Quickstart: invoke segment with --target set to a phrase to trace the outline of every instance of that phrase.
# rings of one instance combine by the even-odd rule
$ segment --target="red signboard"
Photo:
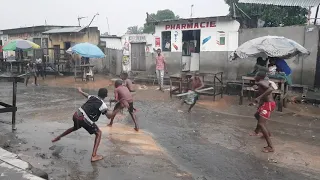
[[[155,40],[155,45],[156,47],[160,47],[160,37],[156,37]]]
[[[216,27],[216,23],[215,21],[212,21],[208,22],[201,22],[197,23],[199,22],[193,23],[183,23],[175,24],[165,25],[165,30],[175,30],[192,29],[209,28],[211,28]]]

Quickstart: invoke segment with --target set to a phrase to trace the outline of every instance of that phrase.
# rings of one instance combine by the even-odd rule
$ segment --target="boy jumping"
[[[266,72],[259,71],[256,75],[255,78],[258,88],[258,93],[259,95],[255,100],[256,103],[260,103],[257,111],[254,116],[258,121],[257,126],[253,134],[250,135],[258,135],[260,131],[262,132],[263,136],[266,140],[268,146],[263,148],[262,152],[268,153],[269,152],[274,152],[274,148],[271,141],[270,136],[271,134],[267,127],[267,122],[269,119],[272,111],[274,111],[276,107],[276,104],[273,98],[272,93],[274,89],[271,85],[269,81],[270,80],[265,80],[266,76]]]
[[[114,108],[110,122],[108,126],[110,127],[113,125],[113,121],[117,113],[119,113],[122,109],[127,108],[132,119],[135,125],[135,128],[133,128],[137,131],[139,131],[139,127],[138,124],[136,120],[136,116],[134,110],[133,103],[133,99],[131,94],[128,88],[122,85],[122,81],[121,80],[117,80],[116,82],[115,80],[115,87],[116,89],[114,91],[115,98],[114,100],[110,100],[110,102],[117,102],[117,103]]]
[[[58,141],[63,137],[71,133],[72,132],[82,128],[86,129],[89,134],[95,134],[95,138],[93,150],[91,160],[93,162],[103,159],[103,156],[99,155],[97,155],[97,150],[100,143],[101,137],[102,132],[94,122],[96,122],[99,118],[101,114],[105,114],[109,119],[112,115],[111,114],[107,112],[108,108],[106,104],[104,103],[103,99],[107,98],[108,93],[108,89],[104,88],[99,89],[98,94],[98,96],[92,96],[82,91],[81,88],[78,88],[79,93],[86,97],[88,100],[74,113],[73,118],[74,126],[70,128],[60,135],[54,139],[53,138],[52,142],[56,142]]]

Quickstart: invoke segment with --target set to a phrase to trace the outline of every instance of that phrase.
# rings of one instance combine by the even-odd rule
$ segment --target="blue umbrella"
[[[75,45],[66,51],[69,53],[74,53],[78,54],[83,57],[92,58],[104,58],[105,56],[105,55],[98,46],[88,43],[80,43]]]

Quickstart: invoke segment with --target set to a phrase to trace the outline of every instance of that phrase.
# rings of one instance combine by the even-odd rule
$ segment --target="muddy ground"
[[[69,76],[56,79],[50,78],[40,82],[40,87],[31,86],[25,87],[20,83],[18,87],[18,99],[17,132],[11,133],[10,114],[0,114],[0,145],[7,150],[17,153],[23,159],[29,162],[34,166],[42,169],[48,173],[51,179],[59,180],[94,179],[120,179],[209,179],[263,179],[320,179],[320,157],[320,125],[316,107],[301,105],[291,105],[289,109],[282,113],[278,112],[274,113],[269,125],[273,133],[273,139],[276,149],[275,153],[265,154],[260,151],[266,144],[263,139],[248,136],[249,132],[254,128],[256,121],[252,118],[255,108],[244,105],[239,107],[236,96],[227,96],[214,102],[208,97],[203,96],[191,114],[186,113],[187,106],[181,107],[177,99],[169,99],[168,92],[162,93],[156,91],[156,87],[137,85],[138,92],[135,96],[135,106],[139,109],[137,114],[141,128],[139,133],[134,132],[131,120],[126,117],[126,113],[118,117],[116,123],[112,128],[106,127],[107,121],[106,117],[101,117],[98,123],[103,132],[103,138],[98,152],[105,156],[104,160],[91,164],[90,159],[94,137],[89,135],[82,129],[53,144],[49,141],[72,125],[72,113],[86,100],[78,94],[74,87],[81,86],[94,95],[99,87],[108,87],[112,96],[112,81],[99,77],[95,83],[74,82]],[[1,82],[0,96],[3,101],[10,102],[11,84]]]

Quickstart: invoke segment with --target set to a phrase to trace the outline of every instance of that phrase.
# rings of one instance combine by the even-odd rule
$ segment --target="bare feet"
[[[56,137],[56,138],[52,140],[52,143],[59,141],[61,138],[60,137]]]
[[[252,132],[248,134],[251,136],[261,136],[263,134],[260,133]]]
[[[135,127],[134,130],[138,132],[139,130],[139,128]]]
[[[103,156],[99,155],[95,155],[97,156],[93,156],[92,155],[91,162],[95,162],[103,159]]]
[[[267,153],[274,152],[274,149],[272,147],[266,146],[268,147],[264,147],[262,151],[262,152]]]
[[[106,126],[111,127],[112,127],[112,124],[111,123]]]

